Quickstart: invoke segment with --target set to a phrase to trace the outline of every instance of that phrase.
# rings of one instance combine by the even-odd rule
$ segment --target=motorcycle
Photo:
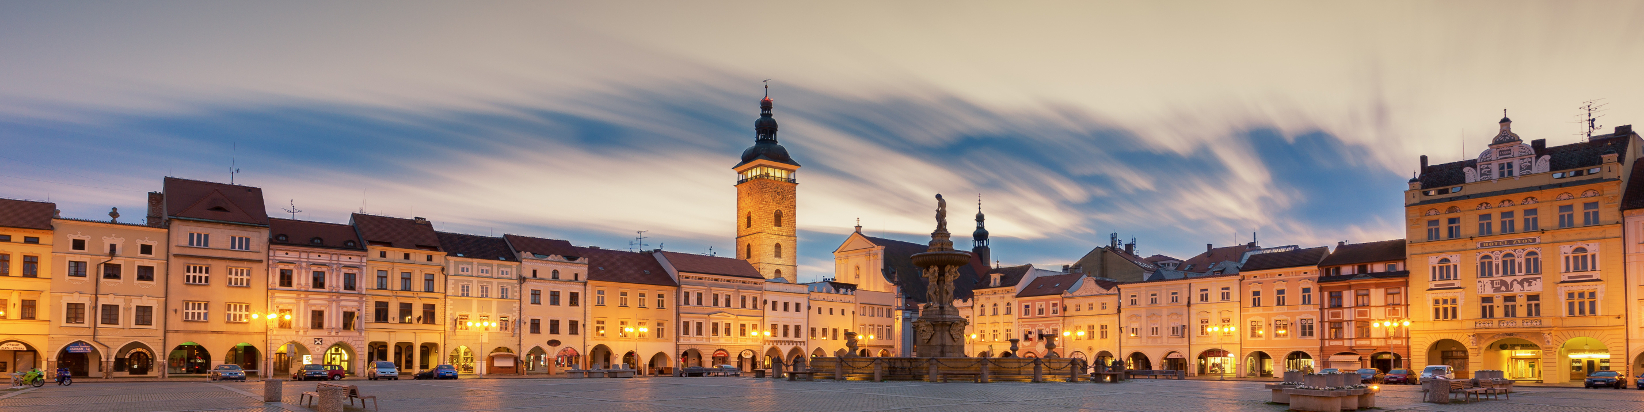
[[[44,374],[38,369],[32,369],[24,374],[21,379],[21,383],[25,386],[41,387],[45,384]]]
[[[66,368],[59,368],[57,371],[57,378],[56,383],[61,386],[67,386],[72,385],[72,375],[70,371]]]

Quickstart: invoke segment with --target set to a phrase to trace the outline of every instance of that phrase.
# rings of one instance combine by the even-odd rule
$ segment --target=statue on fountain
[[[919,318],[915,323],[916,343],[920,354],[933,357],[964,357],[964,331],[968,323],[959,313],[953,302],[954,281],[959,277],[959,267],[968,264],[971,258],[970,253],[953,249],[947,228],[945,201],[939,193],[936,197],[938,203],[936,214],[936,231],[932,233],[932,239],[926,252],[913,255],[911,260],[920,269],[927,283],[927,303],[921,307]]]

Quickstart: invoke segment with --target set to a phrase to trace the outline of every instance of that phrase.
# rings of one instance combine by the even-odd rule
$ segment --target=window
[[[22,256],[22,276],[32,278],[38,277],[38,257],[25,255],[26,256]]]
[[[1227,301],[1231,300],[1231,294],[1230,287],[1222,287],[1221,292],[1220,301]]]
[[[209,234],[203,233],[192,232],[188,234],[188,241],[187,245],[193,247],[209,247]]]
[[[324,311],[322,310],[311,310],[309,327],[312,329],[324,329],[325,320]]]
[[[1432,307],[1434,314],[1433,316],[1434,320],[1453,320],[1457,318],[1457,298],[1451,297],[1445,297],[1441,298],[1434,298]]]
[[[1129,305],[1134,306],[1138,305],[1137,295],[1133,294],[1129,296]],[[1010,306],[1006,305],[1006,314],[1009,315]]]
[[[1328,322],[1329,331],[1328,337],[1331,339],[1345,339],[1343,322]]]
[[[1173,291],[1170,294],[1170,302],[1173,303],[1179,303],[1179,292]]]
[[[595,306],[605,306],[605,290],[596,290],[596,299]]]
[[[240,268],[230,267],[228,270],[228,280],[227,285],[231,287],[250,287],[250,268]]]
[[[1354,338],[1372,338],[1370,321],[1355,321],[1354,323],[1355,331]]]
[[[1517,257],[1514,253],[1509,252],[1502,255],[1500,266],[1500,275],[1505,276],[1511,276],[1519,274],[1519,267]]]
[[[430,273],[431,274],[425,274],[424,279],[424,292],[435,292],[435,275]]]
[[[561,333],[560,328],[560,321],[556,319],[551,319],[553,320],[549,320],[549,334],[553,334],[557,335]],[[574,321],[572,321],[572,325],[574,325]],[[574,332],[571,334],[575,334]]]
[[[64,319],[65,323],[74,324],[82,324],[86,323],[85,303],[66,303],[65,308]]]
[[[629,302],[628,301],[628,291],[619,291],[618,298],[618,307],[627,307]]]
[[[490,294],[489,293],[489,285],[479,285],[479,297],[484,298],[488,298]]]
[[[1541,274],[1541,264],[1538,252],[1530,251],[1525,254],[1523,272],[1525,274]]]
[[[143,326],[153,326],[153,306],[136,306],[134,309],[134,325]]]
[[[530,303],[534,305],[541,305],[541,291],[534,289],[530,291]]]
[[[637,308],[646,308],[647,306],[646,297],[647,299],[646,293],[638,293],[637,298]],[[744,305],[746,300],[744,296]]]
[[[776,227],[783,227],[783,212],[780,210],[774,211],[773,224]]]
[[[782,245],[779,243],[775,244],[774,245],[774,257],[779,258],[783,257],[782,256]]]
[[[1461,237],[1460,217],[1452,217],[1447,219],[1446,225],[1447,227],[1447,239],[1455,239]]]
[[[410,303],[402,303],[399,304],[399,315],[401,323],[408,324],[412,323],[415,318],[414,309],[414,304]]]
[[[1490,319],[1495,318],[1496,310],[1494,297],[1480,297],[1480,318],[1485,319]]]
[[[11,274],[10,266],[11,262],[11,254],[0,254],[0,276],[10,276]]]
[[[344,273],[343,284],[343,289],[345,290],[352,291],[357,290],[357,281],[356,283],[357,273],[348,272]]]
[[[1453,280],[1457,279],[1457,272],[1455,263],[1448,258],[1441,258],[1436,264],[1432,266],[1432,271],[1431,276],[1433,281],[1449,280]]]
[[[1516,232],[1515,223],[1515,213],[1511,211],[1505,211],[1500,213],[1500,233],[1511,233]]]
[[[1303,287],[1301,290],[1301,305],[1309,305],[1313,304],[1312,301],[1311,287]]]
[[[1504,296],[1502,299],[1502,303],[1501,307],[1502,311],[1502,317],[1507,318],[1513,318],[1518,317],[1517,296]]]
[[[568,320],[567,334],[572,335],[580,335],[579,321],[577,320]]]
[[[458,296],[463,297],[469,297],[470,293],[471,285],[464,283],[466,284],[459,285],[459,292]]]
[[[1343,307],[1343,291],[1332,291],[1327,293],[1329,298],[1328,303],[1329,307],[1334,308],[1338,308]]]
[[[1251,290],[1251,307],[1261,307],[1261,290]]]
[[[1314,320],[1305,318],[1299,320],[1300,335],[1304,338],[1310,338],[1314,337]]]
[[[68,264],[67,276],[72,277],[87,277],[87,262],[79,261],[69,261]]]
[[[551,273],[551,279],[555,279],[555,280],[559,279],[560,274],[558,270],[552,270]]]
[[[23,243],[28,244],[38,244],[40,238],[38,237],[26,236],[23,239]]]
[[[654,336],[657,338],[667,338],[664,325],[662,322],[656,322],[654,330]]]
[[[1478,269],[1478,277],[1493,277],[1495,267],[1493,258],[1487,254],[1479,258]]]
[[[20,318],[24,320],[32,320],[36,319],[36,307],[37,301],[33,300],[25,299],[21,301],[20,308]]]
[[[505,332],[509,331],[510,325],[510,320],[508,316],[499,316],[498,326],[498,330]]]
[[[752,217],[750,212],[745,215],[745,228],[751,228]]]
[[[1526,295],[1525,310],[1524,316],[1528,317],[1541,317],[1540,296],[1538,295]]]
[[[311,274],[311,289],[325,289],[326,277],[324,271],[313,271]]]
[[[388,290],[388,278],[387,271],[383,270],[379,270],[376,274],[376,288],[380,290]]]
[[[401,272],[401,291],[411,291],[412,287],[411,272]]]
[[[208,302],[198,301],[184,301],[184,321],[204,322],[208,320],[208,312],[207,310]]]
[[[1558,228],[1569,228],[1574,226],[1574,205],[1560,205],[1558,208]]]
[[[540,319],[531,319],[529,323],[529,333],[534,334],[541,334],[540,323]]]
[[[1367,306],[1371,306],[1370,290],[1366,289],[1355,290],[1355,302],[1354,306],[1358,307]]]
[[[1478,216],[1478,236],[1484,236],[1493,234],[1492,227],[1492,214],[1483,214]]]
[[[150,256],[154,255],[153,249],[154,245],[148,244],[139,244],[139,255],[146,255]]]
[[[120,325],[120,311],[118,305],[102,304],[100,312],[100,324],[105,325]]]
[[[1100,339],[1108,339],[1108,325],[1099,325],[1099,335]]]
[[[1583,226],[1599,225],[1599,208],[1597,202],[1590,202],[1582,204]]]
[[[1596,259],[1585,247],[1576,247],[1568,254],[1564,256],[1564,264],[1565,272],[1584,272],[1592,270]]]
[[[187,265],[185,268],[185,275],[184,280],[185,284],[190,284],[205,285],[209,284],[209,266],[203,265]]]
[[[579,292],[568,292],[567,305],[573,307],[579,306]]]
[[[435,304],[422,304],[422,323],[432,325],[437,324],[436,310]]]
[[[237,250],[247,251],[251,250],[251,240],[249,237],[237,236],[231,236],[230,239],[231,240],[230,249]]]
[[[1426,228],[1427,232],[1427,240],[1432,241],[1440,239],[1440,231],[1439,220],[1435,219],[1427,220]]]
[[[82,239],[72,239],[71,242],[71,249],[77,251],[82,251],[86,250],[86,240]]]
[[[1201,303],[1202,302],[1208,302],[1209,300],[1209,292],[1208,294],[1209,289],[1201,289],[1199,295]]]
[[[1398,288],[1389,288],[1385,290],[1385,305],[1402,305],[1402,299],[1401,290]]]
[[[1289,323],[1285,320],[1276,320],[1273,322],[1275,334],[1274,337],[1284,337],[1288,333],[1288,329]]]
[[[1590,290],[1578,291],[1566,292],[1567,311],[1565,316],[1598,316],[1597,308],[1596,291]]]
[[[665,298],[663,294],[659,293],[655,295],[655,308],[660,309],[666,309],[665,302]],[[662,337],[659,331],[657,336]]]
[[[278,287],[293,287],[293,269],[280,269],[278,272]]]
[[[355,323],[356,325],[356,312],[350,311],[344,311],[341,327],[342,325],[342,330],[349,331],[356,330]]]
[[[1537,209],[1527,209],[1523,211],[1523,230],[1528,231],[1534,231],[1539,230],[1539,226],[1538,213]]]
[[[1275,306],[1287,306],[1287,297],[1286,295],[1287,289],[1276,289],[1275,292]]]
[[[388,323],[390,318],[389,307],[389,302],[383,301],[375,301],[374,306],[373,321],[377,323]]]

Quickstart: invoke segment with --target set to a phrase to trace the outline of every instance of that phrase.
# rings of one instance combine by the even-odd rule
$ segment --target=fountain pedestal
[[[919,267],[927,283],[927,303],[922,306],[918,319],[914,322],[916,347],[920,357],[964,357],[964,332],[968,323],[960,314],[958,308],[953,305],[953,292],[960,267],[969,264],[971,257],[970,253],[954,249],[946,225],[945,201],[938,193],[937,226],[926,252],[913,255],[911,259],[913,264]]]

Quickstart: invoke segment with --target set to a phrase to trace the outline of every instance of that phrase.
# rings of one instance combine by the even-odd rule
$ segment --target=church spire
[[[765,85],[765,95],[760,103],[761,111],[760,118],[755,122],[756,136],[756,141],[769,141],[773,142],[777,141],[777,134],[778,126],[772,115],[773,102],[769,95],[768,78]]]
[[[972,252],[984,263],[990,260],[989,234],[985,227],[985,216],[982,211],[981,206],[981,195],[978,193],[978,211],[975,217],[976,225],[976,229],[973,233],[973,247]]]

